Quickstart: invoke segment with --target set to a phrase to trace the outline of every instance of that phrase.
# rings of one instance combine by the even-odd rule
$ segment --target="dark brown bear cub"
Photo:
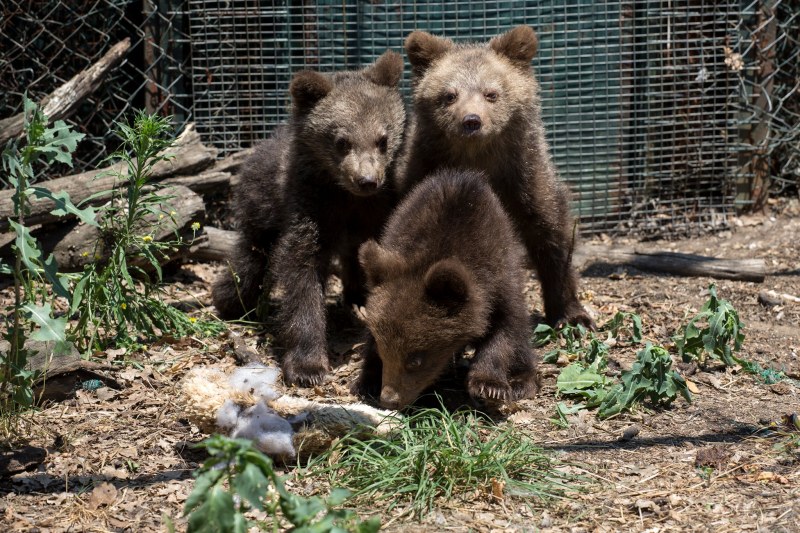
[[[358,264],[358,248],[365,240],[377,236],[397,201],[392,165],[403,138],[405,111],[398,87],[403,67],[399,54],[386,52],[371,66],[363,70],[324,74],[306,70],[295,75],[289,87],[294,107],[291,122],[258,148],[245,166],[233,202],[241,227],[240,245],[229,270],[223,273],[213,287],[214,304],[224,317],[238,317],[255,307],[260,295],[268,294],[272,279],[284,292],[279,318],[280,338],[286,350],[282,363],[285,382],[311,386],[321,382],[329,367],[326,338],[325,285],[333,258],[339,259],[346,303],[363,305],[366,290],[364,277]]]
[[[362,245],[359,256],[367,277],[369,291],[366,308],[366,319],[370,333],[363,349],[364,365],[354,389],[361,394],[380,394],[380,405],[393,409],[404,407],[416,399],[422,391],[434,383],[457,354],[469,343],[476,348],[467,377],[467,391],[476,398],[504,401],[532,396],[538,388],[536,361],[528,343],[530,328],[524,298],[524,248],[519,243],[511,222],[483,176],[476,172],[444,170],[428,178],[414,188],[392,215],[379,244],[371,239]]]
[[[418,181],[441,167],[466,168],[482,171],[512,219],[527,249],[529,261],[535,268],[541,283],[547,320],[553,324],[565,321],[589,325],[593,322],[578,300],[576,275],[572,268],[573,222],[569,212],[567,189],[557,178],[542,125],[538,85],[529,64],[537,49],[537,39],[533,30],[526,26],[520,26],[491,40],[488,44],[457,44],[418,30],[407,37],[405,47],[414,72],[414,113],[411,131],[398,175],[403,189],[408,190]]]

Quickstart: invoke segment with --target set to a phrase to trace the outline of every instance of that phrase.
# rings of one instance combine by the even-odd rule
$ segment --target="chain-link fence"
[[[67,122],[86,135],[74,157],[77,170],[94,168],[119,145],[111,133],[116,121],[126,120],[138,109],[175,116],[176,123],[181,124],[191,119],[192,107],[186,73],[190,56],[189,42],[182,30],[185,24],[176,8],[181,2],[143,0],[1,0],[0,5],[0,119],[21,112],[23,94],[37,101],[101,58],[110,47],[126,38],[131,38],[131,47],[123,63],[110,73],[102,87],[83,101]],[[70,169],[60,168],[55,171],[64,173]]]
[[[113,124],[140,108],[174,116],[177,126],[193,119],[205,142],[216,146],[222,155],[244,148],[264,137],[288,116],[287,88],[292,73],[302,68],[329,70],[358,67],[373,60],[387,48],[400,50],[406,34],[418,28],[464,41],[485,40],[520,23],[537,28],[541,50],[533,63],[542,88],[543,114],[557,167],[574,192],[574,206],[586,233],[635,231],[656,235],[696,233],[725,227],[734,210],[762,203],[768,191],[796,187],[800,173],[800,42],[800,0],[675,0],[614,2],[585,0],[416,2],[340,0],[291,2],[248,0],[4,0],[0,12],[0,118],[19,112],[23,91],[38,99],[98,59],[113,44],[129,36],[133,44],[124,63],[114,71],[102,88],[85,101],[69,121],[88,134],[77,157],[78,168],[94,167],[116,145],[109,133]],[[403,89],[408,95],[410,75],[407,70]]]

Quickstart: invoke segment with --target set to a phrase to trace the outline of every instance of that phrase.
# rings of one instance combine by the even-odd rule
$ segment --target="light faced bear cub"
[[[289,124],[259,146],[244,166],[232,205],[238,216],[241,232],[239,248],[231,263],[231,271],[223,272],[213,287],[213,302],[224,318],[236,318],[256,307],[259,297],[268,295],[272,279],[285,293],[279,313],[280,339],[286,350],[282,363],[284,381],[309,387],[321,382],[329,368],[326,337],[325,286],[333,258],[339,258],[345,303],[364,305],[366,284],[358,263],[358,247],[367,239],[377,237],[397,200],[392,164],[402,142],[406,115],[398,87],[403,67],[401,55],[387,50],[370,68],[327,74],[311,71],[298,72],[289,84],[294,110]]]
[[[533,30],[526,26],[520,26],[483,44],[460,44],[419,31],[412,32],[406,39],[405,48],[413,69],[414,83],[412,124],[398,173],[402,190],[408,191],[418,182],[438,169],[449,167],[481,171],[509,214],[526,247],[529,263],[535,268],[542,287],[546,318],[551,325],[566,321],[592,327],[593,322],[578,300],[576,275],[571,265],[574,236],[573,221],[569,212],[567,187],[559,181],[550,156],[542,123],[538,84],[529,65],[537,49],[537,39]]]
[[[467,377],[467,391],[475,398],[505,401],[529,397],[539,389],[535,358],[528,344],[530,329],[524,298],[524,250],[507,215],[484,177],[475,171],[439,171],[415,187],[391,216],[379,244],[372,240],[365,242],[360,249],[360,262],[366,272],[369,290],[366,307],[369,335],[362,352],[364,359],[361,373],[353,391],[362,394],[380,394],[380,405],[392,409],[402,408],[416,399],[422,391],[434,383],[468,343],[476,349]]]

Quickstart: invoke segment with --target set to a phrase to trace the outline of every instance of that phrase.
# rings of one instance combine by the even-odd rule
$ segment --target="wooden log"
[[[176,174],[187,174],[196,173],[208,167],[214,163],[217,153],[215,148],[203,145],[193,124],[188,124],[176,141],[175,146],[166,152],[172,156],[169,160],[159,162],[153,166],[151,181],[157,181]],[[73,203],[77,204],[96,194],[111,190],[120,185],[120,179],[117,173],[125,173],[126,167],[122,164],[116,164],[112,166],[46,181],[45,186],[53,192],[67,191]],[[55,207],[52,201],[45,199],[32,199],[30,213],[25,216],[26,225],[44,224],[63,219],[49,213]],[[2,190],[0,194],[0,232],[9,229],[8,218],[13,216],[13,190]],[[94,198],[93,203],[99,203],[108,199],[108,195]]]
[[[627,265],[643,271],[666,273],[683,276],[711,277],[717,279],[724,279],[763,282],[767,273],[764,259],[723,259],[684,253],[668,252],[641,252],[634,249],[596,245],[584,245],[575,253],[575,265],[580,269],[592,263],[605,263],[615,265]]]
[[[61,271],[78,271],[91,262],[107,260],[108,251],[104,239],[98,227],[73,223],[54,228],[48,226],[35,231],[33,235],[39,238],[44,253],[53,253]],[[175,185],[171,185],[161,190],[158,194],[172,196],[161,207],[166,214],[174,213],[171,217],[165,216],[158,225],[152,226],[159,218],[154,214],[147,220],[150,224],[139,231],[140,236],[149,235],[156,241],[174,240],[176,233],[189,242],[192,235],[191,225],[195,222],[201,222],[205,216],[204,203],[201,197],[186,187]],[[186,252],[182,250],[170,250],[164,259],[165,263]],[[134,260],[130,262],[144,267],[144,260]]]
[[[230,155],[218,161],[212,166],[200,174],[190,175],[183,175],[166,178],[163,182],[178,184],[186,186],[198,193],[223,192],[238,181],[236,174],[243,161],[253,153],[253,149],[246,149]]]
[[[50,122],[68,117],[83,99],[94,92],[101,84],[106,74],[120,62],[130,47],[130,39],[126,38],[112,47],[98,62],[78,74],[44,98],[41,102],[40,106]],[[24,127],[24,113],[20,113],[14,116],[0,120],[0,145],[4,145],[6,141],[21,134]]]
[[[232,231],[224,230],[209,226],[204,228],[202,237],[194,242],[186,255],[187,258],[199,261],[216,261],[223,262],[228,260],[233,256],[233,251],[238,244],[238,232]]]

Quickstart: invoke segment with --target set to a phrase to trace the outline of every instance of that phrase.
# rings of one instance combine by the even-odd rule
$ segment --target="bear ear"
[[[405,40],[405,49],[412,67],[413,74],[420,77],[434,61],[450,50],[453,46],[453,42],[447,39],[434,36],[426,32],[418,31],[413,31]]]
[[[538,47],[538,39],[534,30],[530,26],[521,25],[505,33],[495,37],[489,42],[489,47],[497,53],[507,57],[516,65],[525,68],[529,68],[531,59],[536,55]]]
[[[289,90],[296,109],[302,112],[310,110],[333,89],[333,83],[329,77],[319,72],[309,70],[305,70],[297,73],[292,79]]]
[[[377,59],[373,65],[365,69],[364,76],[373,83],[391,88],[397,87],[402,77],[403,69],[403,62],[401,54],[388,50]]]
[[[472,279],[470,274],[463,264],[455,259],[449,258],[434,263],[427,271],[424,282],[425,296],[430,303],[447,311],[448,315],[452,315],[458,313],[470,299]]]
[[[394,272],[402,268],[403,260],[400,255],[381,246],[374,239],[369,239],[362,244],[359,250],[359,262],[366,275],[368,288],[372,288],[381,284]]]

